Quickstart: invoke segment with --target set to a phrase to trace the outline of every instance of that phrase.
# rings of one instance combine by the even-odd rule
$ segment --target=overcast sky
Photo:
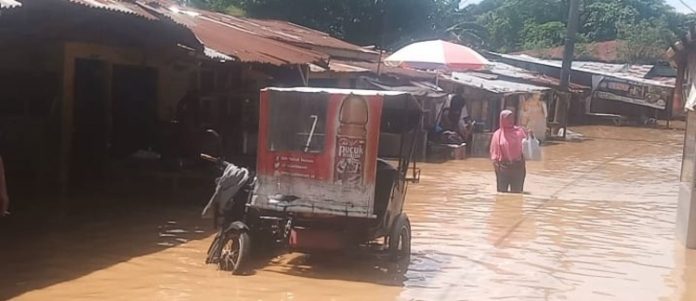
[[[687,13],[691,13],[691,11],[686,7],[678,0],[666,0],[667,3],[674,7],[678,12]],[[686,3],[693,8],[696,9],[696,0],[682,0]],[[462,3],[468,4],[477,3],[481,1],[482,0],[462,0]]]

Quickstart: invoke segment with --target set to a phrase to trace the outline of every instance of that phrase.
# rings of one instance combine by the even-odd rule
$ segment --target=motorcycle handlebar
[[[204,160],[215,164],[221,168],[226,168],[230,163],[220,158],[215,157],[207,154],[201,153],[200,156],[200,158]]]
[[[219,159],[215,157],[211,156],[207,154],[202,154],[204,153],[200,154],[200,158],[207,161],[214,163],[218,163],[219,161]]]

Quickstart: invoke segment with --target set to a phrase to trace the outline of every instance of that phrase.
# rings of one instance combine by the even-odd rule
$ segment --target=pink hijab
[[[522,145],[522,140],[527,137],[525,131],[520,127],[514,125],[514,119],[513,112],[509,110],[505,110],[500,113],[500,127],[493,135],[490,146],[490,151],[491,159],[498,162],[505,161],[517,161],[522,159],[523,154]]]

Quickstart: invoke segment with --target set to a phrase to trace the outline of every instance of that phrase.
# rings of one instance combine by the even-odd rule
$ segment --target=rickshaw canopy
[[[301,87],[297,88],[266,88],[261,91],[257,167],[258,183],[251,206],[259,209],[285,212],[312,213],[356,217],[374,218],[374,201],[379,139],[381,131],[395,130],[404,132],[414,130],[422,109],[418,101],[407,92],[349,89],[312,88]]]
[[[266,91],[287,92],[312,93],[317,93],[338,94],[347,95],[351,94],[361,96],[379,96],[383,97],[384,107],[389,108],[397,108],[402,109],[423,111],[422,107],[414,96],[410,92],[398,91],[369,90],[357,89],[320,88],[312,87],[294,87],[290,88],[272,87],[261,89],[262,92]]]

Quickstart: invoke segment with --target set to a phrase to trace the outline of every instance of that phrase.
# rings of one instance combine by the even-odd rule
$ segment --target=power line
[[[679,2],[694,13],[696,13],[696,10],[695,10],[683,0],[679,0]]]

